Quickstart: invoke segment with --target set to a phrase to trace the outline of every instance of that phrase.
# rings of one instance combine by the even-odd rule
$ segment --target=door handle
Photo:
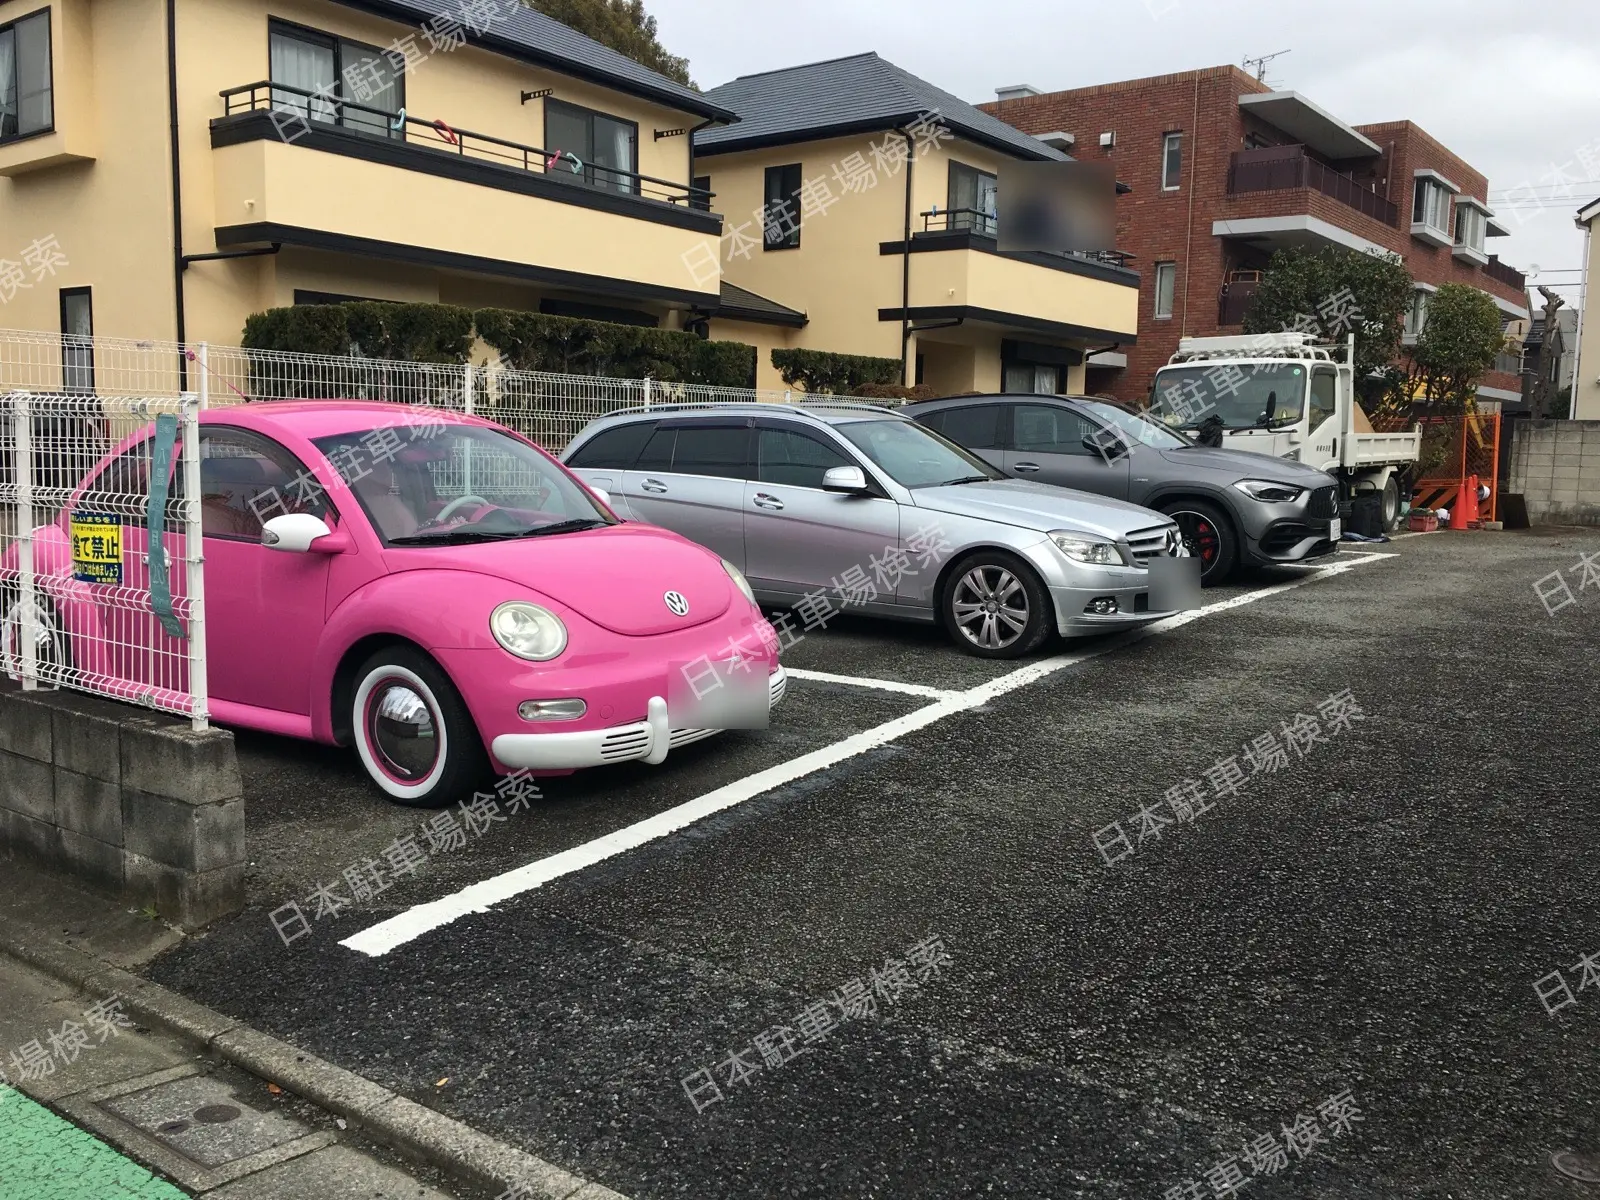
[[[665,484],[653,479],[646,479],[640,485],[642,491],[660,494],[665,494],[668,490]]]
[[[1039,464],[1033,463],[1026,462],[1014,464],[1013,470],[1019,473],[1034,473],[1038,472],[1042,469]]]
[[[753,500],[755,506],[769,510],[780,511],[784,508],[784,504],[779,498],[766,493],[756,493]]]

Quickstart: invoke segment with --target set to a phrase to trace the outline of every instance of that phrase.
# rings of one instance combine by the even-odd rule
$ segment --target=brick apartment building
[[[1278,248],[1331,246],[1400,254],[1418,286],[1406,329],[1410,338],[1426,319],[1427,296],[1445,282],[1468,284],[1489,294],[1509,322],[1528,319],[1524,276],[1485,251],[1485,238],[1506,235],[1486,203],[1487,179],[1409,120],[1351,127],[1293,91],[1275,91],[1238,68],[1227,66],[1043,94],[1030,87],[1005,88],[983,110],[1086,161],[1106,161],[1132,190],[1117,200],[1117,249],[1133,254],[1142,277],[1137,344],[1090,359],[1087,390],[1141,402],[1148,394],[1154,373],[1176,349],[1180,337],[1239,333],[1262,270]],[[1517,375],[1497,369],[1479,387],[1480,404],[1518,402],[1521,388]]]

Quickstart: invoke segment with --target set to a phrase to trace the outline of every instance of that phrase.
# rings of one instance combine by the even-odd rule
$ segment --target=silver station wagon
[[[562,460],[590,485],[605,492],[618,515],[671,529],[713,550],[743,570],[760,603],[777,608],[821,606],[820,592],[832,609],[943,625],[962,649],[983,658],[1013,658],[1035,650],[1053,630],[1069,638],[1147,622],[1171,613],[1151,610],[1149,560],[1186,554],[1173,519],[1131,503],[1005,476],[974,455],[887,408],[841,402],[801,406],[748,404],[630,410],[595,420],[567,447]]]

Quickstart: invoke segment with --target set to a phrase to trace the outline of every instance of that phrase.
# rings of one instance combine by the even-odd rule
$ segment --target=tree
[[[1443,284],[1430,298],[1423,327],[1405,360],[1401,385],[1404,397],[1423,405],[1422,417],[1465,413],[1472,409],[1478,384],[1507,345],[1500,310],[1485,292],[1461,284]]]
[[[1533,383],[1529,406],[1532,419],[1542,420],[1552,416],[1556,403],[1556,385],[1552,377],[1551,364],[1559,362],[1564,352],[1564,340],[1558,319],[1558,312],[1565,300],[1548,287],[1540,286],[1539,290],[1545,299],[1544,312],[1544,338],[1539,360],[1540,370]]]
[[[1256,334],[1288,330],[1312,332],[1326,338],[1341,340],[1352,331],[1356,336],[1356,372],[1358,380],[1385,371],[1400,350],[1404,316],[1410,303],[1415,282],[1397,256],[1377,256],[1361,252],[1328,248],[1313,251],[1300,248],[1275,252],[1244,322],[1245,333]]]
[[[687,59],[670,54],[657,39],[657,21],[645,11],[642,0],[524,0],[530,7],[566,25],[600,43],[685,86],[695,87],[689,75]]]

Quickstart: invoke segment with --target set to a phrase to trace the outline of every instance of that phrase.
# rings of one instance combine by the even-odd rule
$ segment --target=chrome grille
[[[1128,536],[1128,542],[1132,553],[1137,561],[1141,563],[1151,556],[1170,556],[1177,541],[1171,534],[1176,532],[1176,525],[1166,525],[1132,532]]]
[[[1308,504],[1307,516],[1320,519],[1330,519],[1338,515],[1338,499],[1336,486],[1326,486],[1312,491]]]

